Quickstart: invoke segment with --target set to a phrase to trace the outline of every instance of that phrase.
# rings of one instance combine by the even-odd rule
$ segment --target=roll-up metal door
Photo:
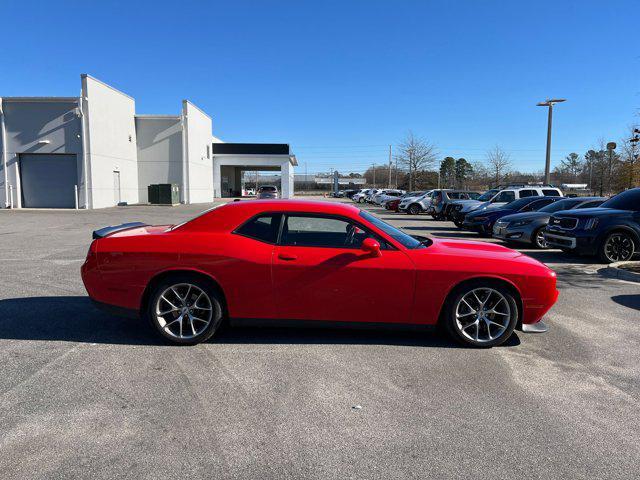
[[[19,162],[22,202],[22,206],[26,208],[75,208],[75,187],[77,183],[77,162],[76,155],[48,154],[20,154]]]

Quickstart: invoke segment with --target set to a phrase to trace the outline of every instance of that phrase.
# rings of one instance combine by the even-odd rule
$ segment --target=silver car
[[[493,237],[509,242],[530,244],[538,248],[548,248],[543,235],[544,230],[547,225],[552,214],[559,211],[577,209],[597,207],[607,199],[600,197],[577,197],[563,199],[550,204],[537,211],[518,213],[505,216],[496,221],[493,228]]]
[[[277,199],[279,196],[277,186],[266,185],[264,186],[259,186],[257,194],[257,199]]]

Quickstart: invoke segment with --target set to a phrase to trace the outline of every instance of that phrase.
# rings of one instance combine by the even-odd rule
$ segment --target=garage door
[[[19,162],[22,198],[22,206],[28,208],[75,208],[75,186],[77,182],[77,166],[76,155],[34,154],[20,154]]]

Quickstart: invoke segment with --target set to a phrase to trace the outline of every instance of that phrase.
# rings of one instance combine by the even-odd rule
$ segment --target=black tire
[[[180,345],[192,345],[203,342],[211,338],[221,325],[223,317],[223,302],[217,290],[213,287],[212,283],[204,280],[199,277],[186,274],[177,274],[166,278],[156,286],[150,296],[146,309],[146,317],[153,327],[166,341]],[[160,308],[167,309],[166,315],[160,315]],[[160,298],[168,291],[172,293],[162,299]],[[188,319],[182,320],[186,314]],[[187,285],[191,287],[187,291]],[[204,326],[204,320],[208,320]],[[186,335],[181,335],[186,331]]]
[[[458,228],[462,228],[464,222],[456,218],[453,221],[454,225]]]
[[[364,201],[365,201],[363,197],[361,197],[358,199],[358,203],[364,203]]]
[[[467,283],[455,289],[449,297],[445,307],[443,319],[444,326],[450,336],[456,341],[468,346],[486,348],[500,345],[509,339],[519,321],[518,303],[511,290],[500,283],[490,280],[476,280]],[[479,300],[483,300],[487,303],[481,306],[475,299],[473,291],[477,293]],[[461,300],[469,296],[474,299],[468,302],[469,307]],[[494,291],[485,299],[482,292],[489,290]],[[491,313],[486,309],[491,307],[497,313]],[[467,307],[469,312],[476,309],[475,313],[464,313]],[[482,312],[482,317],[478,319],[479,312]]]
[[[546,226],[542,226],[535,231],[533,235],[532,242],[532,243],[535,248],[542,249],[547,249],[548,245],[546,244],[546,240],[544,240],[544,237],[540,237],[542,231],[543,232]]]
[[[637,247],[633,238],[632,235],[626,232],[613,232],[608,234],[598,249],[598,256],[603,263],[611,263],[631,260]]]
[[[412,215],[417,215],[421,213],[422,211],[422,209],[419,204],[412,204],[407,208],[407,212]]]

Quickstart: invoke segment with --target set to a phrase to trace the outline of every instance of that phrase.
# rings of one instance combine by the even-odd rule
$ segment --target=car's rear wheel
[[[365,199],[361,197],[361,198],[358,199],[358,203],[364,203]]]
[[[624,261],[628,261],[634,256],[635,246],[634,240],[631,235],[625,232],[613,232],[606,237],[599,250],[599,256],[602,261],[606,263],[611,263]]]
[[[459,218],[454,218],[453,222],[456,227],[461,228],[462,228],[463,224],[463,220],[457,219]]]
[[[418,215],[422,210],[422,208],[417,204],[411,204],[408,209],[408,213],[414,215]]]
[[[540,249],[546,249],[548,246],[546,240],[544,236],[544,231],[545,227],[541,227],[534,232],[533,238],[533,242],[534,246]]]
[[[220,325],[223,314],[222,304],[218,294],[209,283],[198,278],[184,275],[171,277],[156,286],[150,298],[147,310],[147,315],[152,325],[164,338],[173,343],[191,345],[206,341],[214,334]]]
[[[446,313],[445,324],[450,334],[458,341],[474,347],[490,347],[502,344],[510,337],[518,321],[518,309],[516,300],[511,292],[501,285],[491,282],[471,282],[456,291]]]

